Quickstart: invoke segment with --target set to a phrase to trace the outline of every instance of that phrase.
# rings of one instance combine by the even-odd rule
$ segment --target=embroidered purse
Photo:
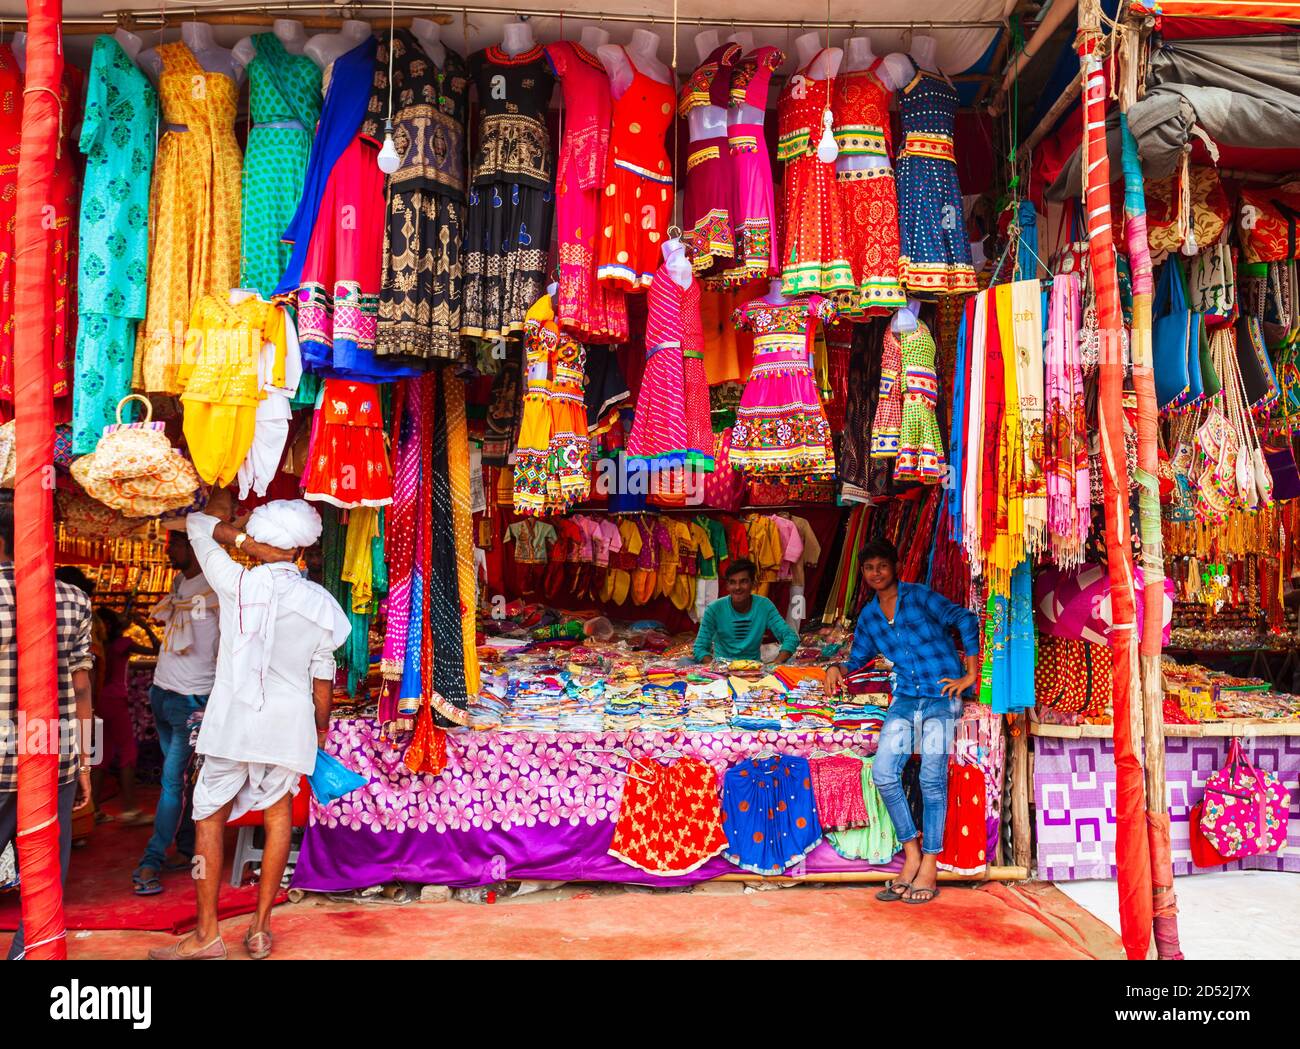
[[[1276,774],[1261,772],[1242,754],[1239,739],[1233,738],[1229,746],[1228,764],[1207,779],[1202,805],[1200,828],[1211,845],[1226,859],[1236,859],[1279,851],[1286,842],[1291,794],[1281,784]]]

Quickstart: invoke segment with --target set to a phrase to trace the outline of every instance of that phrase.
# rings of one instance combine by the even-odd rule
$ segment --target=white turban
[[[322,522],[318,512],[303,499],[290,500],[274,500],[256,508],[249,518],[245,528],[246,533],[255,541],[286,550],[312,546],[316,543],[322,532]]]

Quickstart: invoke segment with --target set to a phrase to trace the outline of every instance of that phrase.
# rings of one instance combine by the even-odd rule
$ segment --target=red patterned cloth
[[[667,767],[654,760],[635,761],[627,778],[609,854],[643,871],[662,876],[682,875],[693,871],[724,850],[728,842],[722,826],[717,774],[709,764],[685,757]]]
[[[948,802],[942,851],[937,863],[961,874],[980,874],[987,865],[986,786],[983,770],[977,766],[964,765],[953,761],[949,764]]]
[[[809,758],[813,789],[818,818],[824,831],[836,831],[865,826],[869,823],[862,786],[862,763],[861,758],[841,754]]]

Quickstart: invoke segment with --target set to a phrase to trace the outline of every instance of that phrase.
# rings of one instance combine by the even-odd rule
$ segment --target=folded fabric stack
[[[686,731],[719,731],[728,729],[735,713],[731,687],[725,679],[720,678],[706,683],[691,683],[687,689],[688,705],[685,724]]]
[[[735,714],[731,723],[733,728],[747,731],[770,730],[780,730],[787,727],[785,720],[785,691],[775,678],[769,677],[757,684],[732,676],[731,686],[735,696]]]

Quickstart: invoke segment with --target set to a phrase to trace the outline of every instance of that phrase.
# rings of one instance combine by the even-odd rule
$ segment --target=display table
[[[685,885],[739,871],[719,856],[692,873],[671,879],[647,874],[607,854],[620,805],[624,776],[589,764],[590,760],[615,769],[626,765],[619,756],[581,751],[624,747],[641,758],[673,751],[710,763],[721,777],[732,764],[766,749],[801,755],[844,749],[868,756],[876,751],[875,731],[812,732],[615,733],[449,732],[447,767],[440,776],[412,776],[402,763],[403,749],[384,739],[376,721],[347,718],[333,723],[326,747],[371,783],[328,806],[311,805],[311,816],[295,870],[293,887],[310,891],[346,891],[397,880],[456,886],[482,885],[501,880],[615,881],[651,885]],[[824,841],[788,875],[897,870],[898,860],[885,867],[842,858]],[[1003,748],[978,742],[987,724],[958,722],[991,783],[1000,783]],[[990,850],[996,843],[1000,798],[990,790]]]
[[[1166,726],[1166,775],[1174,875],[1178,876],[1224,869],[1250,869],[1300,872],[1300,724],[1219,722],[1202,725]],[[1077,728],[1034,726],[1034,790],[1038,877],[1049,882],[1115,877],[1115,768],[1110,726],[1081,726]],[[1202,798],[1207,777],[1225,765],[1230,736],[1240,736],[1244,751],[1261,771],[1277,772],[1293,795],[1287,847],[1281,855],[1273,854],[1234,862],[1221,867],[1196,868],[1191,860],[1189,812]]]

